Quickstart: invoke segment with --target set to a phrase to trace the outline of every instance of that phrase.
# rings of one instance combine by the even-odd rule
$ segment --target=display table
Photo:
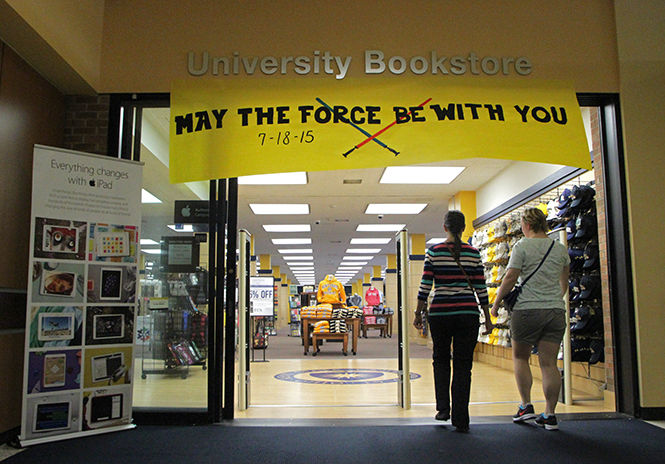
[[[315,357],[320,350],[318,346],[318,341],[323,339],[327,339],[342,340],[343,344],[342,351],[345,357],[348,355],[347,349],[348,345],[348,332],[342,333],[320,332],[313,332],[312,334],[313,354]]]
[[[363,337],[367,339],[367,329],[379,329],[381,337],[392,337],[392,318],[393,314],[367,314],[363,316],[362,327]],[[384,318],[386,322],[382,323],[366,323],[364,318],[369,317],[367,316],[377,318]]]
[[[304,317],[302,319],[302,330],[304,350],[304,355],[308,354],[310,343],[309,337],[310,329],[310,325],[322,321],[327,321],[336,320],[340,318],[326,318]],[[352,331],[352,352],[355,356],[357,353],[357,343],[360,330],[360,318],[344,318],[348,328]],[[315,344],[315,350],[318,348]]]

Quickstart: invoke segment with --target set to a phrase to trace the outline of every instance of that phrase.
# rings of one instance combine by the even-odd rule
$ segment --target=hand
[[[495,327],[495,325],[489,320],[485,320],[484,325],[485,328],[482,334],[483,335],[487,335],[491,333]]]
[[[496,317],[498,317],[498,308],[496,304],[494,305],[493,305],[491,310],[490,312],[491,316]]]
[[[422,312],[415,312],[415,317],[413,322],[413,326],[419,331],[423,329],[423,323]]]

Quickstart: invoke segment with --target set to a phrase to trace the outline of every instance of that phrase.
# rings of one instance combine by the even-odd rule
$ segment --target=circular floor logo
[[[275,375],[276,379],[285,381],[312,384],[327,384],[331,385],[354,384],[371,384],[390,383],[398,381],[398,370],[358,368],[336,368],[334,369],[316,369],[286,372]],[[421,377],[418,373],[411,372],[410,376],[411,380],[415,380]]]

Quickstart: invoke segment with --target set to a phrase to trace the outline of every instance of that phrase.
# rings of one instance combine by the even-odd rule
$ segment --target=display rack
[[[144,310],[143,326],[138,329],[150,335],[148,341],[142,345],[141,374],[143,379],[152,374],[161,374],[178,375],[183,378],[187,378],[191,366],[201,366],[203,370],[207,369],[207,315],[199,309],[193,300],[187,287],[187,278],[177,274],[170,274],[167,281],[162,283],[162,288],[167,288],[170,296],[147,298]]]

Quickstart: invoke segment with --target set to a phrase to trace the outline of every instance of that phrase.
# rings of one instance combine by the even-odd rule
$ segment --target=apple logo
[[[95,181],[96,180],[92,179],[89,182],[89,184],[91,187],[95,187]]]
[[[183,208],[182,207],[181,213],[183,217],[189,217],[191,213],[190,214],[190,209],[189,205],[188,205]]]

